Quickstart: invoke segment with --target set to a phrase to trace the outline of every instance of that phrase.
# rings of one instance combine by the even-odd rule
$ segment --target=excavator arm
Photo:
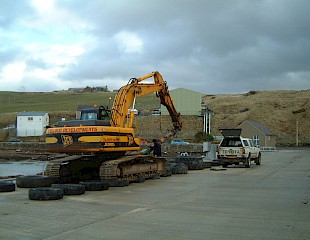
[[[159,72],[155,71],[148,74],[142,77],[138,78],[132,78],[129,83],[121,88],[119,92],[115,98],[112,109],[111,122],[111,126],[120,127],[132,127],[133,119],[134,115],[132,111],[129,118],[129,120],[127,119],[128,111],[132,106],[135,102],[136,97],[140,97],[149,94],[153,93],[157,93],[160,98],[161,104],[165,106],[167,109],[173,122],[174,132],[181,130],[182,126],[182,123],[180,119],[180,113],[176,111],[166,83],[163,79]],[[143,81],[154,76],[154,83],[140,83]]]

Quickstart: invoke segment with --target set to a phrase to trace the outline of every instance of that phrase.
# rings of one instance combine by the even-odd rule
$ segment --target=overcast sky
[[[0,0],[0,91],[50,91],[66,89],[71,87],[108,86],[109,90],[119,89],[133,77],[139,77],[153,71],[159,71],[168,83],[170,89],[186,88],[208,94],[235,93],[243,93],[251,90],[310,89],[310,0],[125,0]]]

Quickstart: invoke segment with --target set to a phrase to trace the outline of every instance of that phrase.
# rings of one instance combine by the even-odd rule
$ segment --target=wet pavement
[[[310,232],[310,165],[309,161],[310,151],[306,150],[290,150],[275,152],[263,152],[262,157],[262,165],[258,166],[254,164],[249,168],[245,168],[241,165],[237,167],[228,167],[226,171],[212,171],[208,169],[192,171],[185,175],[174,175],[170,177],[133,184],[123,188],[111,188],[106,191],[87,191],[84,195],[74,196],[65,196],[62,200],[48,201],[33,201],[28,199],[28,189],[18,187],[15,192],[0,193],[0,239],[46,239],[61,240],[98,239],[119,240],[123,239],[146,240],[168,239],[173,240],[189,239],[193,240],[208,239],[217,240],[228,239],[232,240],[249,239],[253,240],[270,239],[274,240],[293,239],[309,240]]]

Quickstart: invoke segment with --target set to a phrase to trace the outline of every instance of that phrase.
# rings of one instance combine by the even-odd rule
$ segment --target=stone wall
[[[31,151],[42,151],[44,152],[46,150],[45,143],[41,143],[25,142],[0,142],[0,149],[5,150],[14,150]]]
[[[162,144],[161,147],[162,152],[162,156],[171,159],[169,158],[174,158],[182,153],[187,153],[190,155],[199,156],[203,155],[203,144],[186,144],[182,145],[174,144]]]
[[[153,115],[149,116],[136,116],[135,121],[137,128],[137,133],[140,138],[150,141],[155,138],[160,139],[168,133],[168,130],[172,129],[173,127],[170,116],[156,116]],[[203,131],[203,117],[195,116],[182,116],[181,119],[183,123],[182,129],[177,135],[177,137],[190,142],[194,139],[195,133]]]

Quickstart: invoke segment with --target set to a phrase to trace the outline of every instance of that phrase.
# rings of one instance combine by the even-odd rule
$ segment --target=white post
[[[209,123],[208,127],[209,125],[208,133],[211,134],[211,112],[208,112],[208,125]]]

